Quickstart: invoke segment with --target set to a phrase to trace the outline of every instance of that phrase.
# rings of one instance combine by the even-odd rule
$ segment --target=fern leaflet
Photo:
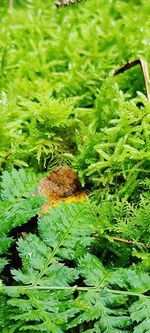
[[[35,191],[38,177],[32,172],[28,171],[25,172],[22,168],[18,171],[14,169],[11,173],[5,171],[2,176],[2,180],[1,187],[2,187],[0,204],[0,255],[7,251],[12,241],[12,237],[7,237],[8,233],[14,228],[19,226],[27,222],[38,213],[41,205],[44,200],[41,196],[33,196],[33,192]],[[0,257],[1,269],[4,265],[4,259]]]

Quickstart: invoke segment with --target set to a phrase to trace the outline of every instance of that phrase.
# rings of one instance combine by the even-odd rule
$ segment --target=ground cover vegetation
[[[150,39],[149,2],[145,0],[113,0],[109,1],[99,0],[79,1],[71,6],[62,6],[63,1],[57,1],[58,10],[52,1],[26,1],[16,0],[13,4],[14,8],[8,8],[7,1],[0,1],[0,61],[0,172],[1,176],[0,223],[0,331],[4,333],[33,332],[72,333],[76,332],[97,333],[150,333],[150,138],[150,106],[144,86],[143,77],[140,68],[134,68],[114,77],[115,71],[127,62],[142,58],[150,64]],[[61,200],[44,214],[41,207],[47,203],[47,197],[39,189],[40,180],[51,174],[51,187],[53,183],[53,175],[61,177],[62,166],[75,171],[79,182],[75,187],[73,201],[70,194],[66,194],[68,200]],[[67,185],[68,192],[73,181]]]

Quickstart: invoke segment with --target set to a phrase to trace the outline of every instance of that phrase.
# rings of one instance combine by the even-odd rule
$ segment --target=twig
[[[140,242],[138,242],[131,240],[126,239],[117,237],[108,236],[108,240],[111,239],[109,240],[121,242],[128,244],[140,246],[142,246],[146,248],[149,248],[150,246],[149,244],[145,244]],[[98,234],[94,233],[96,234],[92,234],[91,236],[96,238],[97,236],[98,238]]]
[[[58,8],[62,7],[67,5],[67,6],[75,4],[82,1],[83,0],[59,0],[55,1],[55,6]]]
[[[149,78],[148,65],[146,61],[142,59],[138,59],[136,60],[131,62],[127,62],[125,65],[120,68],[116,70],[114,75],[117,75],[124,72],[125,71],[137,65],[140,65],[143,75],[145,87],[148,100],[150,103],[150,93],[149,82]]]
[[[145,243],[138,242],[131,240],[124,239],[116,237],[111,237],[113,241],[116,241],[125,243],[129,244],[142,246],[145,247],[149,247],[149,245],[147,244],[143,244]]]

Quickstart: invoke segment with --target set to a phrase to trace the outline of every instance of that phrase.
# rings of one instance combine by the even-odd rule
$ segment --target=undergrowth
[[[146,95],[141,71],[136,68],[114,77],[114,71],[128,61],[143,58],[150,64],[149,39],[149,5],[146,0],[110,1],[88,0],[56,10],[53,1],[14,1],[14,9],[10,12],[5,1],[1,4],[0,13],[1,22],[0,59],[0,110],[1,116],[0,137],[0,171],[1,175],[0,226],[0,327],[1,333],[34,332],[73,333],[77,332],[96,333],[150,333],[150,185],[150,105]],[[59,165],[68,165],[77,172],[81,185],[89,197],[82,202],[64,203],[50,209],[47,215],[41,217],[41,207],[46,199],[37,193],[39,180]]]
[[[111,202],[109,204],[109,209],[106,210],[106,202],[97,207],[90,199],[82,203],[62,204],[58,207],[49,209],[49,214],[38,219],[37,228],[34,232],[19,237],[17,241],[17,250],[21,260],[20,268],[14,269],[12,260],[11,265],[11,287],[8,281],[0,286],[1,294],[1,324],[2,332],[32,331],[55,332],[67,331],[74,327],[79,327],[80,332],[119,332],[148,332],[147,312],[150,305],[149,290],[150,292],[149,265],[147,249],[149,242],[149,235],[147,235],[147,199],[143,197],[142,206],[137,209],[133,220],[134,207],[118,206],[110,218]],[[14,170],[11,175],[6,172],[3,177],[1,207],[3,204],[3,219],[1,216],[1,254],[1,268],[8,264],[5,257],[8,247],[14,240],[9,237],[10,223],[12,228],[24,223],[37,214],[42,199],[37,196],[32,196],[33,189],[31,184],[35,184],[35,178],[32,172],[25,174],[22,170],[18,172]],[[113,233],[119,233],[121,237],[131,237],[135,240],[134,248],[126,246],[120,254],[113,242]],[[137,264],[133,257],[140,258],[144,262]],[[135,228],[133,236],[130,228],[131,220]],[[124,251],[128,251],[126,256],[130,257],[130,265],[125,256]],[[104,237],[106,243],[106,247],[101,247]],[[111,218],[117,221],[118,215],[118,223],[112,223]],[[110,248],[111,246],[111,257],[108,262]],[[144,240],[147,244],[140,244]],[[4,269],[1,274],[3,279]],[[5,220],[5,225],[2,224]]]

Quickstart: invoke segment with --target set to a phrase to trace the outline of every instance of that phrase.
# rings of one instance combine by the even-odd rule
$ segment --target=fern
[[[149,2],[145,0],[139,1],[118,1],[94,0],[90,1],[56,0],[57,7],[62,7],[70,3],[83,4],[57,11],[52,0],[14,1],[13,14],[7,11],[7,1],[1,1],[0,16],[2,20],[1,28],[0,107],[1,118],[0,135],[0,170],[10,170],[14,167],[31,167],[35,170],[5,172],[2,176],[0,208],[0,271],[0,332],[5,333],[31,332],[85,333],[150,333],[150,289],[150,240],[149,235],[150,197],[149,164],[150,130],[150,109],[141,75],[134,69],[115,77],[113,72],[124,63],[141,56],[150,63],[149,40]],[[39,212],[43,199],[35,195],[37,178],[35,174],[42,170],[50,169],[55,165],[72,163],[78,174],[82,183],[91,191],[89,200],[83,203],[65,204],[50,210],[47,216],[38,219],[34,216]],[[18,227],[22,230],[28,226],[30,230],[23,240],[18,233]],[[29,227],[35,220],[36,226],[34,230]]]
[[[117,83],[114,88],[113,78],[107,79],[99,93],[96,103],[95,116],[95,121],[86,128],[82,123],[77,135],[77,143],[78,151],[76,156],[74,159],[74,166],[78,171],[83,185],[86,181],[90,181],[97,187],[101,186],[109,188],[110,194],[117,190],[119,197],[130,197],[138,187],[142,179],[149,175],[150,168],[149,161],[149,133],[150,129],[149,122],[149,105],[146,99],[141,95],[131,102],[126,99],[119,90]],[[139,109],[137,106],[138,101],[143,103],[144,105],[143,109]],[[109,85],[110,88],[106,98],[104,97]]]
[[[73,203],[69,205],[65,203],[59,207],[51,209],[48,215],[39,220],[38,236],[31,234],[25,239],[18,239],[18,251],[22,260],[22,268],[17,270],[13,268],[12,273],[17,285],[11,286],[1,286],[1,292],[5,301],[5,307],[8,314],[7,322],[3,323],[3,333],[10,329],[10,333],[19,331],[28,332],[65,332],[71,329],[78,329],[84,332],[123,333],[136,331],[141,324],[142,328],[142,333],[144,333],[145,328],[148,323],[145,317],[145,310],[149,303],[149,297],[145,295],[150,291],[150,278],[148,274],[132,269],[109,269],[103,265],[101,261],[89,252],[92,244],[96,240],[90,235],[97,230],[98,222],[95,212],[95,208],[91,206],[88,201],[84,203]],[[135,323],[136,312],[140,311],[139,323]],[[143,303],[139,303],[142,298]],[[80,285],[78,282],[80,276]]]
[[[14,228],[19,226],[27,222],[39,212],[40,206],[44,199],[40,196],[33,196],[34,190],[35,192],[38,177],[32,172],[28,171],[26,172],[22,169],[18,171],[14,169],[10,174],[6,170],[2,176],[2,180],[1,185],[2,189],[1,193],[0,210],[0,254],[6,253],[9,247],[13,240],[12,238],[7,236],[10,231]],[[0,258],[1,268],[2,268],[6,262],[5,258]]]
[[[65,153],[69,151],[69,146],[72,141],[68,132],[63,135],[63,131],[73,128],[76,122],[71,119],[70,115],[74,114],[73,107],[74,102],[70,99],[67,99],[62,102],[50,97],[45,96],[45,95],[37,97],[34,102],[25,97],[20,99],[19,104],[13,106],[9,104],[10,102],[7,98],[6,94],[1,94],[4,101],[0,107],[2,114],[1,125],[0,164],[1,168],[12,168],[12,166],[19,167],[35,166],[39,169],[48,165],[52,166],[56,164],[64,164],[67,160]]]
[[[100,192],[100,199],[96,190],[93,195],[92,200],[97,200],[97,206],[96,208],[98,216],[99,214],[98,233],[99,237],[101,237],[101,241],[98,240],[97,245],[98,251],[103,255],[103,260],[107,262],[107,256],[111,255],[113,259],[113,264],[125,267],[129,262],[132,263],[136,262],[142,269],[146,269],[148,272],[150,268],[149,253],[150,246],[149,229],[149,218],[150,214],[149,199],[149,190],[148,186],[145,186],[145,190],[140,195],[140,200],[139,197],[136,203],[134,198],[133,203],[109,194],[105,194],[103,200]],[[102,239],[101,221],[103,221],[103,226],[104,230]],[[146,179],[144,183],[149,183]],[[142,182],[142,186],[144,185]]]
[[[48,216],[42,217],[39,221],[39,233],[41,236],[43,241],[41,243],[38,237],[34,235],[30,235],[25,242],[22,238],[18,242],[19,250],[22,259],[25,264],[24,278],[27,276],[28,281],[25,282],[34,285],[46,283],[50,283],[49,277],[53,271],[54,277],[53,283],[58,283],[59,272],[61,272],[59,285],[60,284],[63,271],[65,268],[61,263],[57,263],[56,259],[58,255],[62,259],[74,260],[79,257],[82,253],[86,251],[86,247],[90,245],[94,239],[89,236],[95,231],[94,223],[95,225],[95,218],[88,207],[82,203],[76,203],[70,205],[62,204],[60,208],[51,209]],[[24,277],[20,271],[13,271],[17,280],[20,281],[19,277],[21,273],[21,281]],[[71,268],[70,273],[66,271],[63,279],[65,285],[65,277],[67,280],[67,274],[71,274]],[[29,276],[30,266],[35,269],[32,272],[33,276]],[[29,265],[26,265],[27,261]]]
[[[149,333],[150,331],[150,299],[146,299],[145,297],[139,297],[141,298],[130,307],[130,312],[132,320],[132,321],[137,323],[137,325],[134,330],[134,333]]]

